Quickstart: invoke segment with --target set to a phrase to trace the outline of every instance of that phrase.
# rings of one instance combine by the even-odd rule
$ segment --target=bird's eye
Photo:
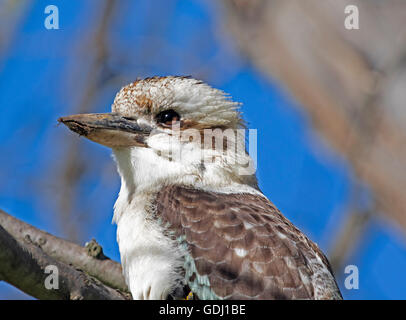
[[[175,111],[171,109],[160,112],[156,117],[156,121],[161,124],[167,125],[171,125],[179,121],[180,119],[180,118],[179,114]]]

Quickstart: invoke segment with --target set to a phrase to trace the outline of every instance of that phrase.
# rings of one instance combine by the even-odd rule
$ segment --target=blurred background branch
[[[380,1],[344,0],[306,0],[255,0],[226,0],[227,25],[243,52],[261,72],[280,81],[300,103],[310,116],[314,126],[329,144],[345,156],[351,163],[358,177],[372,189],[374,201],[373,210],[367,210],[367,214],[350,214],[338,238],[333,245],[333,263],[337,271],[347,255],[345,251],[354,246],[370,216],[380,214],[396,222],[405,230],[406,222],[406,112],[405,104],[406,98],[405,82],[406,78],[406,34],[398,31],[404,29],[406,18],[406,2],[401,0]],[[360,14],[360,30],[348,30],[344,28],[345,8],[349,4],[358,6]]]
[[[17,28],[20,24],[29,6],[30,2],[27,0],[4,0],[0,2],[0,72],[2,68],[2,62],[4,62],[4,56],[7,52],[11,42],[15,37],[15,33],[17,32]]]
[[[108,66],[109,56],[109,30],[114,16],[116,4],[116,0],[106,0],[98,7],[100,16],[95,27],[89,30],[93,33],[84,37],[78,59],[90,60],[90,64],[86,70],[79,70],[72,68],[75,73],[71,78],[82,78],[84,85],[82,89],[80,102],[75,106],[70,107],[73,113],[91,113],[94,107],[95,100],[105,81],[113,76]],[[77,187],[85,171],[89,161],[82,149],[78,139],[67,138],[65,142],[61,142],[68,146],[64,151],[63,161],[57,164],[56,173],[61,176],[58,180],[61,184],[59,187],[60,192],[58,214],[60,219],[58,220],[66,236],[73,241],[83,241],[85,233],[87,213],[81,211],[86,208],[74,206],[78,202]],[[72,219],[75,215],[77,219]],[[91,38],[90,42],[87,38]]]

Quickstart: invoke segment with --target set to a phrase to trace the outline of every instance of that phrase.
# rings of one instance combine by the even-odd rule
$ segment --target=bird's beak
[[[115,113],[101,113],[99,114],[78,114],[59,118],[58,122],[62,123],[68,127],[71,130],[93,141],[111,148],[128,147],[133,146],[146,147],[145,139],[148,137],[152,130],[152,128],[146,125],[140,126],[135,118],[124,117]]]

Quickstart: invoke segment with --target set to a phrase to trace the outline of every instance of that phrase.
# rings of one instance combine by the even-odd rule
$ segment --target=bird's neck
[[[225,161],[220,161],[216,163],[205,163],[203,164],[199,161],[195,161],[190,157],[181,162],[170,160],[158,154],[151,149],[145,148],[129,148],[125,149],[117,149],[113,150],[114,156],[121,179],[121,187],[118,199],[115,208],[115,212],[114,221],[118,221],[119,217],[127,210],[134,205],[134,200],[138,206],[142,200],[147,206],[150,198],[152,202],[154,197],[163,187],[170,185],[182,185],[204,190],[225,193],[251,193],[256,194],[261,192],[258,189],[255,174],[251,175],[239,175],[237,166],[228,167],[224,166]],[[124,209],[119,210],[119,206]]]

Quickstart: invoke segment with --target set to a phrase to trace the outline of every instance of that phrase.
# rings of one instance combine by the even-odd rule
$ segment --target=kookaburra
[[[245,136],[229,134],[245,128],[238,104],[222,91],[189,77],[167,76],[138,80],[122,88],[115,97],[111,113],[74,115],[60,118],[59,121],[86,138],[111,148],[121,177],[121,188],[114,209],[113,221],[117,224],[117,236],[124,276],[134,299],[157,299],[182,298],[187,287],[197,299],[342,299],[328,261],[320,249],[289,221],[258,188],[255,172],[243,171],[251,159],[245,148]],[[220,143],[215,142],[217,135],[207,135],[212,131],[229,133],[220,137]]]

